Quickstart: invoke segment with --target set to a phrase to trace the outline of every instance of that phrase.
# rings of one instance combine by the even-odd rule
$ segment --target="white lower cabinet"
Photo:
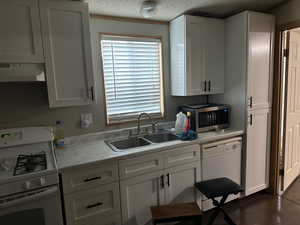
[[[245,186],[245,194],[248,195],[255,193],[264,189],[268,188],[269,184],[269,172],[270,150],[270,137],[271,115],[271,109],[262,109],[258,110],[248,111],[249,122],[247,128],[247,149],[246,153]]]
[[[200,195],[199,191],[195,187],[194,189],[194,184],[199,181],[200,181],[201,177],[200,166],[200,162],[197,161],[195,162],[176,167],[165,170],[166,184],[165,192],[166,198],[166,204],[198,201],[200,203],[199,199]]]
[[[157,172],[145,174],[125,180],[120,183],[121,198],[122,218],[123,225],[143,225],[151,222],[151,216],[150,207],[164,202],[164,195],[161,181],[162,171]]]
[[[184,202],[192,202],[197,201],[201,208],[200,193],[194,188],[194,184],[201,180],[200,147],[197,143],[193,145],[180,147],[135,157],[127,157],[126,159],[114,160],[92,164],[66,170],[61,174],[64,197],[66,220],[66,225],[139,225],[152,224],[150,207],[165,204]]]
[[[137,176],[121,180],[120,185],[122,216],[122,221],[123,225],[143,225],[152,223],[150,207],[153,206],[173,203],[186,202],[191,202],[196,201],[200,203],[199,195],[198,191],[194,188],[194,184],[199,181],[201,177],[200,154],[191,154],[197,147],[199,153],[200,153],[200,149],[199,145],[194,145],[186,147],[180,149],[167,151],[162,156],[165,163],[171,155],[178,156],[180,155],[183,163],[167,169],[168,164],[164,165],[164,168],[152,173],[147,173]],[[183,149],[186,154],[179,154],[181,149]],[[134,159],[138,162],[138,157]],[[196,155],[197,157],[190,157]]]

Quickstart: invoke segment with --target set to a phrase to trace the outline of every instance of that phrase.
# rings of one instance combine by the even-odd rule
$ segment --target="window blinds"
[[[144,112],[151,114],[154,116],[162,116],[163,113],[161,67],[161,43],[160,39],[139,38],[108,36],[101,36],[101,44],[105,92],[107,119],[108,123],[118,122],[135,119],[139,113]]]

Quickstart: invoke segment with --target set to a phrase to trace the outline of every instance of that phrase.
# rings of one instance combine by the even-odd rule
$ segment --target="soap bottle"
[[[54,141],[56,148],[63,148],[65,143],[64,142],[64,129],[62,121],[56,121],[55,132],[55,136]]]
[[[188,132],[191,128],[191,112],[187,112],[187,121],[185,129],[185,132]]]

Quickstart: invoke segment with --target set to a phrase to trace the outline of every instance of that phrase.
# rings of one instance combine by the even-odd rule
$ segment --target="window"
[[[138,114],[144,112],[148,113],[154,117],[163,117],[164,111],[163,105],[162,82],[161,49],[161,40],[158,38],[143,38],[107,35],[101,35],[101,43],[103,70],[104,78],[107,121],[108,124],[124,122],[136,119]]]

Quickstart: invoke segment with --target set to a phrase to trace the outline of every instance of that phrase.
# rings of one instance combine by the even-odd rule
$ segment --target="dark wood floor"
[[[288,200],[292,201],[300,205],[300,178],[298,177],[293,183],[285,192],[283,195],[283,199],[284,198]]]
[[[249,197],[240,200],[234,201],[226,205],[226,210],[233,219],[238,225],[300,225],[300,179],[299,182],[297,180],[282,197],[273,196],[266,193],[259,193]],[[221,214],[213,225],[225,225]],[[209,213],[204,216],[204,225],[206,224]],[[299,203],[294,200],[299,198]]]

